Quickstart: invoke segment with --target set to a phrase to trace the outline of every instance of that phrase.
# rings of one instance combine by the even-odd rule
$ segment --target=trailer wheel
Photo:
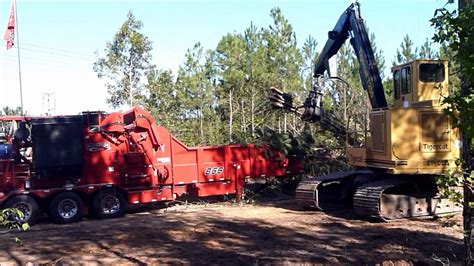
[[[82,200],[76,193],[70,192],[65,192],[57,195],[52,199],[49,205],[49,215],[52,220],[56,223],[63,223],[61,224],[76,222],[82,219],[83,215],[83,204]]]
[[[101,191],[94,196],[92,203],[92,210],[95,216],[102,219],[120,217],[124,215],[126,206],[126,201],[124,197],[120,192],[111,190],[104,190],[106,191]]]
[[[23,214],[22,218],[15,214],[12,214],[11,218],[15,220],[20,223],[28,223],[30,226],[36,223],[41,214],[40,209],[36,201],[32,197],[25,195],[19,195],[11,198],[4,204],[5,208],[15,208],[20,210]]]

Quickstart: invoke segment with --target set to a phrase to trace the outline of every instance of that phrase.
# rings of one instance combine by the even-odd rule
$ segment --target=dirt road
[[[315,263],[328,264],[342,263],[349,264],[375,264],[380,263],[386,265],[424,264],[435,265],[441,262],[460,262],[462,257],[462,230],[460,216],[454,218],[459,225],[444,227],[444,220],[397,221],[388,223],[369,222],[357,219],[351,212],[343,211],[329,214],[313,211],[303,211],[289,200],[253,205],[242,205],[226,203],[173,207],[165,209],[154,209],[128,214],[123,218],[108,220],[85,220],[79,223],[66,225],[58,225],[45,221],[33,227],[30,231],[22,233],[11,233],[0,235],[0,264],[50,263],[69,264],[85,263],[90,264],[145,264],[156,263],[179,264],[213,264],[218,265]],[[23,241],[18,245],[11,239],[17,236]]]

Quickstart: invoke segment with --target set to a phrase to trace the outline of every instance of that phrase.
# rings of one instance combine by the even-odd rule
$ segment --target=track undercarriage
[[[434,176],[396,176],[383,173],[376,173],[370,170],[357,170],[332,173],[328,175],[308,178],[300,182],[296,190],[296,201],[299,205],[310,208],[315,208],[323,211],[354,208],[356,214],[367,217],[371,217],[382,220],[389,220],[428,216],[439,216],[462,211],[462,206],[441,197],[434,180]]]

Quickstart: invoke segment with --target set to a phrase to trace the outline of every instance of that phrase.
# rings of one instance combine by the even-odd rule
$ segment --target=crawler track
[[[416,193],[410,192],[405,194],[401,192],[404,187],[414,187],[414,180],[404,179],[398,179],[390,178],[374,182],[368,183],[358,188],[354,195],[354,210],[359,215],[372,217],[383,220],[405,219],[409,218],[430,216],[432,217],[455,213],[462,211],[462,207],[459,203],[455,203],[446,199],[441,198],[441,196],[433,191],[421,191]]]
[[[313,208],[320,210],[331,210],[343,208],[344,202],[343,196],[340,190],[344,187],[343,183],[354,175],[355,171],[346,171],[342,172],[337,172],[322,176],[309,178],[300,182],[296,189],[296,203],[304,207]],[[339,191],[334,191],[335,189]]]
[[[389,220],[410,218],[428,216],[439,216],[459,212],[463,210],[461,205],[442,198],[436,190],[436,187],[431,187],[426,183],[422,183],[428,179],[414,179],[410,177],[392,176],[376,176],[372,171],[352,171],[338,172],[323,176],[309,178],[301,181],[296,190],[296,203],[301,206],[325,211],[330,210],[354,208],[356,214],[366,217],[370,217],[385,221]]]

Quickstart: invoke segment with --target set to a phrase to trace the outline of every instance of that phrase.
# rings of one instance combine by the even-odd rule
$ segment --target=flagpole
[[[19,77],[20,95],[20,99],[21,115],[24,115],[23,99],[22,86],[21,66],[20,53],[20,48],[19,43],[20,43],[19,39],[18,28],[19,23],[18,25],[17,7],[16,0],[13,0],[14,5],[15,19],[15,29],[16,33],[15,33],[17,49],[18,59],[18,71]]]

